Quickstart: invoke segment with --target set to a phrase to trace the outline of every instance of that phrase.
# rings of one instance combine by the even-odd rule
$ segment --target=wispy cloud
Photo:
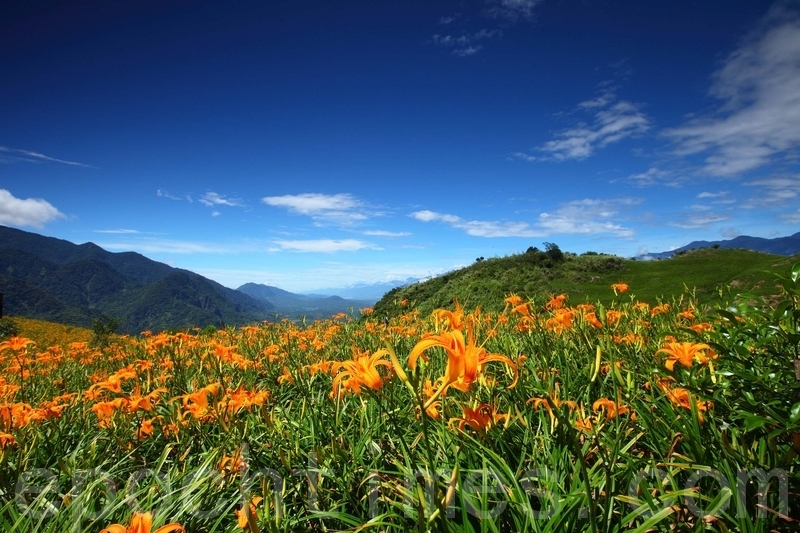
[[[365,235],[370,236],[387,237],[391,238],[400,237],[410,236],[412,234],[409,232],[394,232],[382,230],[367,230],[362,232]]]
[[[308,216],[320,223],[327,222],[343,225],[350,225],[368,219],[367,204],[348,193],[343,193],[330,195],[318,193],[306,193],[295,195],[273,196],[262,198],[262,202],[270,206],[286,208],[291,213]]]
[[[507,221],[491,221],[467,220],[455,215],[426,210],[414,212],[408,216],[423,222],[440,222],[464,231],[469,235],[488,238],[503,237],[545,237],[555,234],[610,234],[623,238],[633,237],[633,230],[625,227],[614,221],[621,209],[640,203],[639,199],[626,199],[606,200],[584,199],[561,204],[555,211],[541,213],[534,223]]]
[[[491,17],[507,19],[513,22],[521,18],[529,20],[533,18],[535,6],[540,3],[540,0],[490,0],[491,7],[486,10],[486,14]]]
[[[710,201],[713,204],[719,205],[732,204],[737,202],[737,200],[731,196],[729,191],[722,191],[715,193],[705,191],[697,194],[697,199],[706,200]]]
[[[512,157],[526,161],[549,160],[564,161],[568,159],[585,159],[593,155],[598,148],[602,148],[626,138],[641,135],[650,129],[650,121],[637,105],[624,100],[617,100],[616,94],[610,89],[605,89],[600,95],[593,99],[580,102],[574,112],[592,112],[594,119],[592,123],[580,122],[574,127],[557,132],[554,139],[536,147],[536,152],[543,152],[545,155],[535,155],[525,152],[513,152]],[[649,184],[649,180],[654,177],[655,169],[648,175],[640,175],[643,184]]]
[[[539,237],[544,235],[543,233],[534,229],[526,222],[489,221],[467,220],[451,214],[445,214],[427,210],[410,213],[411,218],[424,222],[442,222],[455,228],[464,230],[469,235],[483,237]]]
[[[156,196],[175,200],[182,200],[183,198],[174,195],[169,193],[169,192],[159,189],[158,189],[156,194],[158,195]]]
[[[97,244],[106,250],[127,251],[133,251],[146,254],[151,253],[190,254],[226,254],[250,251],[256,251],[258,248],[252,244],[221,244],[169,239],[141,238],[132,240],[120,241],[98,242]]]
[[[58,209],[43,199],[34,198],[20,199],[13,196],[8,190],[0,189],[0,224],[15,226],[33,227],[39,229],[43,228],[46,223],[59,219],[66,218]]]
[[[511,157],[507,158],[512,161],[514,158],[529,162],[536,161],[538,157],[531,155],[524,152],[514,152]]]
[[[704,228],[716,223],[722,222],[730,219],[732,217],[728,214],[704,212],[699,213],[688,213],[680,215],[674,220],[667,222],[667,225],[688,229]]]
[[[461,17],[461,13],[457,13],[455,14],[450,16],[442,17],[439,19],[439,24],[444,25],[448,25],[452,23]]]
[[[94,230],[95,233],[108,234],[140,234],[141,232],[137,230],[131,229],[107,229],[103,230]]]
[[[769,164],[800,145],[800,14],[787,3],[778,3],[769,12],[759,26],[743,43],[739,48],[729,55],[720,69],[714,74],[710,94],[721,101],[721,107],[714,116],[696,118],[680,127],[667,130],[663,133],[675,142],[677,155],[707,154],[704,161],[704,171],[713,176],[734,176]]]
[[[676,187],[680,185],[681,181],[676,178],[673,172],[655,167],[651,167],[646,172],[629,175],[627,179],[635,185],[640,187],[644,187],[656,185],[666,185]]]
[[[787,175],[783,176],[773,176],[744,182],[743,185],[756,188],[756,190],[752,197],[745,201],[742,206],[746,208],[773,208],[787,206],[788,204],[797,202],[800,197],[800,175]]]
[[[478,31],[470,33],[462,33],[456,36],[449,34],[445,35],[439,34],[435,34],[432,38],[432,42],[439,46],[447,48],[453,48],[451,54],[461,57],[473,55],[483,48],[483,44],[477,44],[478,41],[502,37],[502,31],[498,29],[482,29]]]
[[[221,205],[233,207],[240,207],[244,205],[240,199],[232,198],[228,198],[215,192],[206,192],[199,200],[200,203],[207,206],[216,206]]]
[[[634,233],[632,229],[625,227],[614,221],[622,209],[627,209],[642,202],[638,198],[622,198],[620,199],[585,199],[568,202],[560,205],[554,213],[542,213],[539,217],[538,226],[546,230],[548,234],[611,234],[621,238],[631,238]]]
[[[364,249],[381,249],[370,243],[355,239],[314,239],[310,240],[273,240],[274,245],[269,251],[311,252],[322,253],[332,253],[342,251],[356,251]]]
[[[25,162],[41,163],[46,162],[52,162],[66,165],[90,168],[98,168],[91,165],[51,157],[37,152],[0,146],[0,152],[6,156],[0,155],[0,163],[8,163],[20,161]]]
[[[779,215],[782,221],[787,224],[800,224],[800,207],[797,210]]]
[[[593,111],[593,122],[590,124],[581,122],[574,127],[557,132],[554,139],[539,146],[537,150],[547,155],[537,159],[552,159],[560,161],[571,159],[581,160],[590,157],[598,149],[626,138],[640,135],[646,132],[650,126],[649,120],[636,104],[626,101],[617,101],[616,96],[613,92],[606,90],[598,98],[578,103],[578,111]]]

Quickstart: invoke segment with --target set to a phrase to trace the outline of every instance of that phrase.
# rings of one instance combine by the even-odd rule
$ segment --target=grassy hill
[[[403,311],[402,300],[425,314],[438,307],[452,307],[455,297],[465,306],[497,311],[503,308],[503,299],[512,292],[540,303],[553,294],[566,293],[573,304],[584,301],[609,303],[616,297],[609,285],[624,281],[638,300],[654,304],[685,292],[686,287],[694,291],[700,303],[718,302],[731,293],[751,292],[764,296],[770,296],[778,291],[767,272],[784,272],[788,266],[800,260],[800,256],[786,257],[739,249],[702,249],[686,252],[669,259],[657,261],[636,261],[608,255],[563,253],[556,248],[546,252],[530,248],[527,253],[484,260],[426,281],[395,289],[386,294],[375,306],[377,316],[394,316]]]

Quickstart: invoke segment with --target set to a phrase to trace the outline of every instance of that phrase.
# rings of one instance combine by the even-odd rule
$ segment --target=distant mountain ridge
[[[271,286],[260,284],[248,283],[240,286],[237,290],[257,300],[272,304],[281,309],[284,314],[298,316],[305,316],[309,318],[323,318],[339,312],[348,312],[351,308],[355,312],[363,308],[370,307],[374,304],[374,300],[345,299],[339,296],[309,295],[296,294]]]
[[[790,256],[800,253],[800,231],[792,235],[773,238],[766,238],[746,236],[739,236],[730,240],[710,241],[694,241],[684,246],[671,251],[643,254],[635,258],[642,260],[655,259],[663,259],[671,257],[682,252],[696,249],[717,247],[727,249],[742,249],[786,256]]]
[[[313,296],[328,295],[338,295],[345,298],[361,299],[369,301],[373,304],[380,299],[388,292],[393,289],[421,281],[421,278],[410,277],[403,280],[398,279],[383,282],[367,283],[357,283],[343,287],[315,289]]]
[[[104,314],[113,316],[122,321],[121,331],[134,334],[146,330],[183,329],[195,326],[241,324],[263,319],[274,311],[274,306],[251,298],[192,272],[171,267],[133,252],[115,253],[109,252],[92,243],[77,245],[71,242],[11,228],[0,226],[0,290],[4,295],[4,314],[25,316],[85,326],[89,326],[93,319]]]
[[[337,297],[325,297],[319,302],[312,298],[273,288],[271,297],[254,297],[243,291],[231,289],[188,270],[174,268],[132,252],[112,253],[92,243],[78,245],[67,241],[0,225],[0,291],[4,296],[4,314],[23,316],[88,327],[100,315],[110,315],[122,321],[121,332],[137,334],[143,331],[180,330],[194,327],[236,325],[283,317],[298,318],[302,315],[317,318],[356,308],[366,307],[373,302],[347,300]]]

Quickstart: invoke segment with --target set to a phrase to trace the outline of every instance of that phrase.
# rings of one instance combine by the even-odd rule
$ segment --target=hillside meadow
[[[629,284],[636,299],[653,305],[684,295],[693,297],[698,305],[722,305],[738,293],[751,293],[774,302],[780,291],[773,278],[775,274],[785,271],[800,259],[800,255],[788,257],[747,250],[706,248],[689,251],[666,260],[638,261],[617,256],[589,253],[578,255],[555,248],[548,251],[531,248],[525,253],[493,258],[482,258],[471,265],[431,279],[391,290],[374,306],[377,314],[392,316],[404,311],[395,304],[406,299],[424,314],[452,304],[454,296],[467,306],[498,312],[502,309],[504,296],[510,292],[517,292],[531,298],[542,299],[554,294],[567,294],[572,301],[600,302],[607,305],[613,302],[614,295],[607,290],[610,285],[623,280]]]
[[[100,343],[21,331],[0,343],[0,528],[7,532],[351,531],[789,531],[798,528],[800,423],[800,263],[784,265],[769,283],[778,288],[767,302],[754,294],[738,297],[722,289],[719,306],[699,302],[695,290],[652,303],[635,296],[647,292],[635,269],[609,271],[601,295],[589,300],[562,291],[533,299],[506,292],[490,310],[469,305],[460,299],[427,312],[405,298],[393,301],[399,312],[386,317],[371,309],[310,322],[260,323],[242,327],[111,337]],[[673,272],[689,281],[695,270]]]

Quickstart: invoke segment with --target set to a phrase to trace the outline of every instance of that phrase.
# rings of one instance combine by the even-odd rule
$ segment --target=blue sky
[[[22,2],[5,7],[0,25],[0,223],[78,243],[91,241],[111,251],[135,251],[177,267],[190,269],[232,288],[251,280],[298,292],[441,273],[485,257],[504,256],[552,241],[568,252],[600,251],[627,256],[668,250],[698,239],[717,240],[743,235],[779,237],[800,231],[800,2],[735,1],[671,2],[548,0],[411,1],[271,2]]]

